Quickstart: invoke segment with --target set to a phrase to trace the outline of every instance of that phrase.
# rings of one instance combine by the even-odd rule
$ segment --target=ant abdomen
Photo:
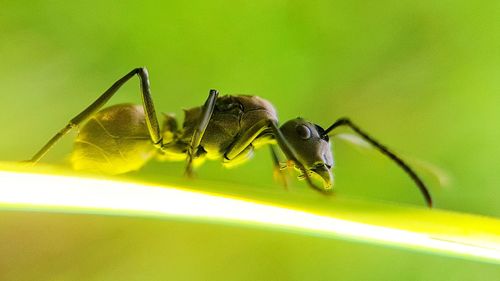
[[[103,109],[95,114],[81,127],[78,135],[74,143],[74,149],[71,158],[71,162],[74,168],[80,170],[84,170],[97,171],[109,174],[120,174],[139,169],[155,154],[156,148],[152,145],[145,119],[144,109],[141,105],[127,104],[119,104]]]

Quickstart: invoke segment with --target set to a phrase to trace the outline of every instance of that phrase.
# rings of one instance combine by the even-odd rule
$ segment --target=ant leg
[[[105,105],[109,100],[120,88],[124,84],[135,75],[136,75],[140,78],[141,92],[144,110],[146,114],[146,122],[150,135],[151,139],[155,146],[161,147],[162,141],[160,134],[160,131],[151,95],[150,89],[149,76],[146,68],[141,67],[134,69],[118,80],[96,100],[89,106],[76,116],[70,120],[68,124],[49,140],[28,162],[37,163],[57,141],[75,127],[76,127],[82,123],[89,117],[95,113]]]
[[[243,132],[229,147],[224,154],[224,160],[230,161],[237,156],[250,145],[251,145],[253,141],[261,135],[265,130],[269,130],[268,125],[269,121],[265,119],[260,121],[259,121]]]
[[[252,143],[257,139],[259,139],[266,134],[262,134],[267,130],[269,130],[268,125],[268,119],[263,119],[254,124],[249,128],[243,131],[227,149],[224,153],[223,158],[223,165],[227,167],[231,167],[242,163],[248,160],[252,156],[253,152],[253,147]]]
[[[239,154],[235,157],[229,160],[225,158],[223,159],[223,163],[222,163],[225,168],[231,168],[235,167],[244,163],[252,158],[254,153],[254,149],[253,145],[250,144]]]
[[[265,119],[258,122],[253,125],[247,130],[237,139],[233,142],[227,150],[224,155],[224,166],[230,165],[234,160],[238,159],[238,165],[239,164],[249,159],[248,156],[242,159],[239,159],[244,152],[250,147],[252,147],[252,143],[257,139],[262,137],[266,138],[266,130],[269,131],[269,120]],[[274,151],[274,147],[271,146],[271,152],[273,157],[274,165],[274,171],[277,178],[284,184],[285,188],[287,187],[287,182],[286,177],[280,167],[278,158],[276,152]]]
[[[395,162],[399,166],[410,176],[417,186],[423,195],[425,199],[428,206],[432,208],[432,199],[430,194],[426,186],[420,178],[409,165],[398,156],[391,151],[384,145],[383,145],[367,134],[351,121],[347,118],[340,118],[324,131],[323,135],[326,135],[336,128],[342,126],[346,126],[350,128],[382,153],[388,157]]]
[[[218,91],[213,89],[209,91],[209,96],[206,101],[202,108],[202,111],[197,125],[191,138],[191,141],[187,148],[187,164],[185,173],[190,177],[192,176],[193,170],[192,172],[193,159],[195,155],[196,151],[200,145],[203,136],[211,118],[213,111],[215,107],[215,103],[218,96]]]
[[[288,187],[288,181],[286,173],[283,170],[287,168],[286,163],[284,167],[282,166],[280,160],[279,160],[277,152],[273,144],[270,145],[270,150],[273,161],[273,175],[276,181],[281,182],[286,190]]]
[[[312,182],[305,168],[301,162],[297,159],[294,149],[290,146],[277,125],[274,121],[269,121],[268,124],[273,132],[279,146],[289,160],[293,162],[298,169],[302,172],[309,186],[323,193],[327,193],[330,191],[319,187]]]

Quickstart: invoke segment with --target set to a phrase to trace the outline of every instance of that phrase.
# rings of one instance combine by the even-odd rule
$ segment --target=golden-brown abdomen
[[[148,131],[142,106],[129,104],[122,104],[109,107],[102,110],[97,113],[85,124],[81,127],[74,144],[74,149],[71,158],[71,162],[74,169],[98,171],[111,174],[120,174],[139,169],[155,154],[156,149],[152,144]]]

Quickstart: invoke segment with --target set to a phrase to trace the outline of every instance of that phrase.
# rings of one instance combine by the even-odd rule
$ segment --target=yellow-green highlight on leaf
[[[403,207],[375,203],[332,199],[332,210],[309,208],[294,203],[286,204],[271,197],[257,199],[215,192],[200,191],[186,185],[140,183],[64,175],[59,173],[32,173],[28,168],[19,168],[2,165],[0,172],[0,210],[43,211],[50,212],[81,213],[173,219],[189,219],[283,229],[338,239],[346,239],[436,253],[500,264],[500,221],[490,218],[441,211],[434,209]]]

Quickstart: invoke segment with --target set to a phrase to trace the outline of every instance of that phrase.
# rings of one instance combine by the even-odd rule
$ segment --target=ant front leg
[[[76,116],[70,120],[68,124],[49,140],[28,162],[37,163],[57,141],[72,129],[78,126],[103,107],[116,92],[128,81],[135,75],[139,76],[140,82],[143,105],[146,116],[146,122],[151,139],[154,145],[158,147],[162,147],[162,139],[160,134],[160,130],[153,103],[150,90],[149,76],[146,68],[141,67],[134,69],[118,80],[96,100],[89,106]]]
[[[190,143],[187,148],[187,163],[185,172],[188,177],[192,177],[193,171],[193,159],[197,150],[200,145],[203,136],[205,132],[210,120],[213,113],[218,95],[218,91],[213,89],[209,91],[209,96],[202,108],[202,111],[197,125],[191,138]]]
[[[278,154],[273,144],[270,145],[270,150],[273,161],[273,175],[276,181],[281,182],[285,189],[288,189],[288,180],[287,175],[284,170],[288,168],[288,166],[286,163],[282,164],[282,163],[279,159]]]
[[[253,147],[252,143],[258,139],[268,138],[270,134],[266,134],[266,131],[269,131],[269,120],[264,119],[257,122],[245,131],[232,143],[224,154],[223,161],[225,167],[232,167],[240,164],[252,157]],[[274,174],[277,180],[283,183],[286,189],[287,187],[287,181],[286,176],[281,168],[279,159],[271,143],[271,150],[274,166]]]

